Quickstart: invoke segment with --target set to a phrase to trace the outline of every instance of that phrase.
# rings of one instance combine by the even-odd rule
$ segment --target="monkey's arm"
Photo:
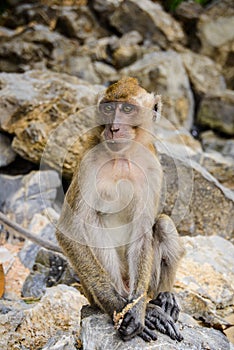
[[[155,299],[151,300],[146,309],[146,313],[145,324],[148,328],[157,330],[168,335],[173,339],[180,341],[184,338],[182,336],[179,332],[175,323],[178,319],[180,309],[174,294],[170,291],[172,290],[178,263],[184,253],[184,249],[180,241],[179,235],[173,222],[167,215],[162,214],[158,218],[153,229],[155,237],[160,243],[158,247],[161,257],[160,267],[161,269],[159,283],[151,287],[154,289],[154,295]]]
[[[147,290],[148,292],[151,277],[153,260],[153,243],[150,234],[146,234],[142,239],[142,244],[138,256],[130,257],[132,264],[136,264],[136,275],[134,280],[134,284],[132,292],[129,298],[129,302],[135,300],[140,297],[140,299],[133,308],[126,313],[119,329],[119,333],[124,340],[127,340],[142,332],[144,328],[144,323],[146,306],[147,302]],[[136,250],[134,249],[134,253],[136,256]],[[153,334],[151,338],[153,339]]]
[[[114,311],[120,312],[123,309],[127,302],[116,290],[107,271],[103,267],[95,256],[90,247],[76,242],[68,238],[64,235],[57,231],[56,234],[58,241],[62,248],[66,256],[68,256],[70,261],[78,275],[84,290],[85,295],[88,299],[91,305],[98,306],[103,311],[113,317]]]

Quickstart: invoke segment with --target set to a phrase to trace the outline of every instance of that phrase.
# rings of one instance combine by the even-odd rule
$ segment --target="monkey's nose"
[[[119,125],[115,124],[112,124],[110,128],[111,132],[114,133],[118,132],[120,129]]]

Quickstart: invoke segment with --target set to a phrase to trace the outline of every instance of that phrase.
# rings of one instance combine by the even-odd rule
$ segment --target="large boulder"
[[[28,306],[25,304],[17,308],[13,306],[5,307],[5,313],[0,314],[0,345],[1,349],[15,349],[15,343],[23,349],[38,349],[43,347],[51,337],[55,336],[57,332],[63,331],[78,334],[80,327],[80,310],[83,305],[87,304],[87,300],[75,288],[63,285],[60,285],[56,287],[48,288],[45,294],[40,301]]]
[[[203,320],[204,323],[213,327],[225,328],[228,323],[225,319],[232,313],[232,309],[234,305],[234,288],[233,284],[234,270],[232,262],[234,254],[234,247],[232,243],[218,236],[212,236],[208,237],[200,236],[192,237],[186,236],[182,238],[186,253],[181,262],[177,271],[175,287],[179,297],[182,310],[198,320]]]
[[[2,88],[0,92],[0,126],[3,130],[16,135],[13,141],[13,149],[24,158],[33,162],[39,164],[46,146],[49,136],[54,131],[53,145],[47,153],[47,164],[60,169],[63,166],[65,176],[71,175],[76,161],[76,155],[83,152],[83,143],[87,136],[86,132],[94,124],[94,115],[89,111],[85,114],[78,114],[79,110],[85,107],[95,105],[98,93],[104,89],[102,86],[92,85],[75,77],[64,74],[53,73],[48,71],[30,71],[23,74],[8,74],[4,73],[0,74],[0,81]],[[79,141],[75,148],[74,154],[71,150],[67,153],[68,148],[77,140]]]
[[[219,92],[215,94],[207,94],[202,100],[198,112],[197,117],[197,121],[200,125],[208,127],[212,129],[217,130],[222,133],[224,133],[230,136],[234,136],[234,92],[230,90],[224,90],[226,91]]]
[[[181,315],[179,325],[181,332],[185,339],[180,343],[170,339],[167,335],[157,332],[158,339],[155,342],[147,343],[139,337],[137,337],[127,342],[122,341],[114,328],[111,319],[106,315],[94,313],[82,319],[81,339],[84,350],[108,350],[112,349],[125,350],[143,350],[158,349],[183,350],[212,349],[230,350],[230,344],[226,337],[219,331],[212,329],[203,328],[195,324],[193,320],[186,315]]]
[[[234,85],[234,71],[233,64],[234,42],[234,33],[233,29],[234,23],[234,9],[232,0],[220,0],[214,2],[204,11],[200,17],[197,25],[198,33],[201,43],[201,53],[209,56],[215,60],[216,62],[220,63],[223,68],[223,72],[227,81],[227,84],[230,89],[233,89]]]
[[[139,60],[135,63],[121,70],[121,74],[138,78],[143,87],[148,91],[157,92],[163,96],[163,113],[175,126],[184,126],[187,130],[193,125],[194,101],[189,81],[180,55],[173,51],[168,51],[160,52],[156,52],[145,54],[142,59]]]
[[[182,29],[179,23],[174,18],[164,11],[162,7],[159,3],[155,3],[149,0],[141,0],[143,1],[131,0],[122,1],[120,0],[103,2],[99,0],[94,0],[93,5],[94,9],[99,12],[101,17],[108,20],[109,23],[121,33],[124,34],[135,29],[148,41],[156,43],[160,46],[165,49],[169,43],[183,42],[185,37]]]

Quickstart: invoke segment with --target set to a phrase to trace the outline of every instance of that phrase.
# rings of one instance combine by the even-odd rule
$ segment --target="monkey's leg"
[[[125,307],[127,300],[120,295],[113,284],[108,273],[96,258],[91,248],[74,241],[70,239],[58,231],[56,233],[58,241],[63,249],[63,250],[68,257],[79,277],[85,293],[91,304],[99,307],[103,311],[113,317],[114,311],[120,312]]]
[[[173,293],[170,292],[172,289],[175,277],[176,270],[180,259],[183,253],[183,249],[179,239],[179,236],[172,220],[167,215],[160,215],[154,226],[154,250],[155,254],[154,259],[154,265],[151,283],[150,286],[150,294],[154,297],[147,306],[145,323],[149,328],[158,330],[163,333],[168,334],[173,339],[181,341],[183,338],[176,327],[175,323],[178,319],[180,309]]]

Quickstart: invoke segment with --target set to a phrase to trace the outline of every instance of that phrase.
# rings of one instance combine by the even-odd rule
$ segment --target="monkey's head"
[[[158,112],[160,114],[161,104],[161,100],[160,96],[149,93],[146,90],[139,86],[137,79],[129,77],[126,77],[111,85],[107,88],[98,105],[98,115],[100,122],[104,127],[101,137],[109,149],[114,152],[120,151],[128,147],[133,143],[130,141],[142,142],[144,140],[143,135],[146,131],[152,133],[153,123]]]

